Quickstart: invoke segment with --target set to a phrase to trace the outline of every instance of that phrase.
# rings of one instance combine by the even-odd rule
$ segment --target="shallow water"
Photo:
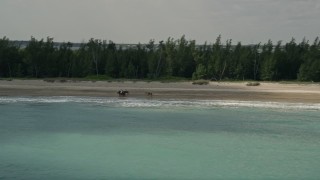
[[[0,179],[320,179],[320,104],[303,104],[230,101],[208,101],[158,100],[114,98],[44,97],[37,98],[23,97],[0,97]]]

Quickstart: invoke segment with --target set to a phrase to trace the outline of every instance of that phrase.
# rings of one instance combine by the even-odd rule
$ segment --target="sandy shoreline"
[[[262,82],[260,86],[246,86],[246,82],[211,82],[207,85],[193,85],[192,82],[180,82],[170,83],[134,81],[115,82],[99,81],[94,82],[90,81],[70,81],[62,82],[58,81],[54,82],[47,82],[43,80],[14,80],[10,81],[4,80],[0,80],[0,96],[77,96],[116,97],[118,96],[116,92],[121,89],[127,89],[130,93],[128,97],[149,98],[146,94],[146,92],[152,92],[153,94],[152,98],[163,99],[195,99],[218,100],[230,100],[253,101],[293,102],[308,103],[320,103],[320,84],[286,84]]]

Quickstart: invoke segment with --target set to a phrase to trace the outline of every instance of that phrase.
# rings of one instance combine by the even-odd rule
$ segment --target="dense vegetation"
[[[164,42],[162,41],[156,44],[153,39],[146,45],[138,44],[133,48],[121,48],[111,41],[108,42],[97,39],[91,39],[86,43],[82,43],[78,49],[72,49],[73,43],[63,43],[56,47],[52,38],[38,40],[32,37],[27,47],[21,48],[5,37],[0,40],[0,77],[17,77],[38,78],[61,77],[71,78],[92,76],[117,78],[150,79],[181,77],[185,78],[219,80],[273,80],[271,81],[284,80],[320,81],[320,41],[317,37],[312,44],[305,40],[297,44],[294,38],[284,45],[280,41],[274,44],[270,41],[264,44],[248,45],[242,45],[240,42],[233,46],[231,40],[227,40],[225,44],[221,42],[220,35],[213,44],[196,45],[194,40],[187,41],[184,35],[181,38],[176,40],[169,38]]]

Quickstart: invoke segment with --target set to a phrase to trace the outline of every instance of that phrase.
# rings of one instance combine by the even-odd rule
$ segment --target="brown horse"
[[[146,95],[150,97],[154,96],[153,95],[152,92],[146,92]]]
[[[128,93],[129,95],[129,91],[125,90],[120,90],[116,93],[120,96],[118,97],[125,97]]]

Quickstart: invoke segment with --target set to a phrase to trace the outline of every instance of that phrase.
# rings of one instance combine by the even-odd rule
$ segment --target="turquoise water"
[[[270,179],[320,179],[320,104],[305,104],[227,101],[191,101],[103,98],[49,97],[32,98],[28,97],[0,97],[0,179],[138,179]]]

